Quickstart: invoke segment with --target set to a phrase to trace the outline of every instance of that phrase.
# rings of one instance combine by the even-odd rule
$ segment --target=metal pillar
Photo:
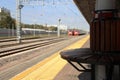
[[[35,38],[36,35],[36,28],[35,30],[36,26],[36,21],[34,21],[34,33],[33,33]]]
[[[106,75],[105,72],[106,74],[105,70],[105,66],[99,65],[95,65],[95,80],[106,80]]]
[[[111,72],[109,71],[108,70],[105,65],[95,65],[95,80],[113,80],[108,78],[108,75],[110,76],[111,75],[111,78],[112,78],[112,74],[108,74],[109,72],[112,73],[112,69],[111,69]],[[115,0],[96,0],[95,10],[97,11],[97,10],[110,10],[110,9],[115,9]],[[98,14],[95,15],[95,18],[100,18],[100,17],[98,17]],[[105,13],[106,13],[106,12]],[[102,53],[101,53],[102,54]],[[113,68],[113,67],[112,67]]]
[[[17,40],[18,43],[21,43],[21,10],[23,7],[24,6],[20,4],[20,0],[16,0],[16,28]]]
[[[96,0],[95,10],[102,10],[111,9],[115,9],[115,0]]]
[[[61,19],[57,20],[59,21],[59,24],[57,28],[57,34],[59,38],[60,36],[60,25]]]

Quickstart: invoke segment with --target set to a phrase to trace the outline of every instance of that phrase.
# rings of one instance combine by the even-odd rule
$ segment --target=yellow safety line
[[[47,58],[35,65],[22,72],[14,77],[9,80],[53,80],[55,77],[62,69],[66,64],[67,62],[61,58],[60,57],[59,53],[64,50],[72,49],[81,48],[84,44],[89,38],[89,36],[88,36],[84,38],[81,40],[80,40],[73,44],[67,47],[62,50],[59,51],[51,56]]]

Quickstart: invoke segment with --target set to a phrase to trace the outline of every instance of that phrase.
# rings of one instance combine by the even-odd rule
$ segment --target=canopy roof
[[[93,15],[92,13],[95,9],[95,1],[97,0],[74,0],[74,1],[78,8],[82,13],[85,18],[88,22],[89,24],[91,22]],[[116,0],[116,6],[120,11],[120,0]]]

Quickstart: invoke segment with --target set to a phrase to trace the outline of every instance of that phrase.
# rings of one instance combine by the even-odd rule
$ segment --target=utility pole
[[[59,38],[60,36],[60,25],[61,19],[58,20],[59,22],[57,29],[57,34]]]
[[[47,33],[48,31],[48,38],[49,36],[49,28],[47,24],[45,24],[46,28],[48,28]]]
[[[34,38],[36,35],[36,28],[35,30],[36,26],[36,21],[34,19]]]
[[[17,40],[18,43],[21,43],[21,10],[23,7],[23,5],[21,5],[20,0],[16,0],[16,28]]]

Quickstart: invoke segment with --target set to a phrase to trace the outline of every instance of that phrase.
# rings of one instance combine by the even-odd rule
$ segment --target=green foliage
[[[51,26],[49,28],[50,31],[57,31],[57,27]]]
[[[12,18],[9,13],[1,12],[0,13],[0,28],[13,29],[14,28],[15,30],[16,26],[15,21],[16,23],[15,19]],[[42,26],[44,25],[32,24],[27,24],[21,23],[21,28],[31,28],[35,29],[33,28],[37,29],[41,29],[53,31],[57,31],[57,27],[52,26],[48,27],[46,26],[48,25]]]
[[[14,29],[13,28],[15,29],[15,19],[12,19],[10,15],[10,14],[3,12],[1,12],[0,15],[0,28],[12,29],[10,28]]]

